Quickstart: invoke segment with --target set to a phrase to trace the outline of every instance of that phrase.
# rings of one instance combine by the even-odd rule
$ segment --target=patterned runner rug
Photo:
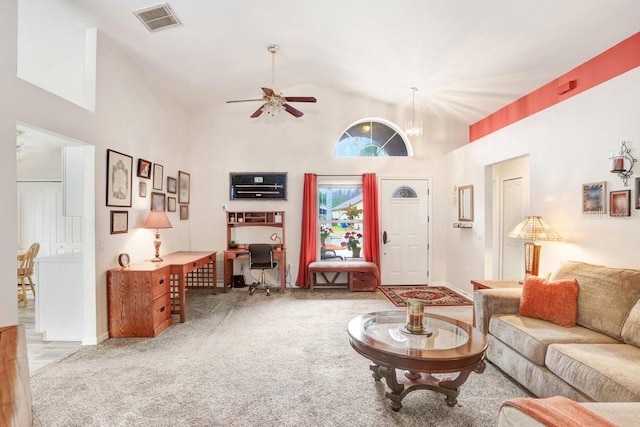
[[[474,303],[466,297],[446,287],[440,286],[423,286],[406,286],[384,287],[379,288],[391,303],[398,307],[406,307],[406,299],[416,299],[424,301],[425,306],[443,306],[470,305]]]

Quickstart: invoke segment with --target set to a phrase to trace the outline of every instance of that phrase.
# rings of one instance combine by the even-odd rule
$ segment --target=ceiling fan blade
[[[275,94],[275,93],[272,89],[263,87],[262,89],[266,96],[274,96]]]
[[[317,102],[317,99],[314,97],[290,97],[286,96],[288,97],[284,97],[286,101],[291,102],[309,102],[313,103]]]
[[[226,101],[226,103],[233,103],[246,102],[259,101],[263,101],[263,99],[261,98],[259,99],[254,99],[236,100]]]
[[[303,113],[290,105],[285,103],[283,106],[284,106],[285,110],[294,116],[298,118],[304,115],[303,114]]]
[[[263,107],[267,104],[264,104],[254,112],[250,117],[252,118],[256,118],[260,116],[263,112]]]

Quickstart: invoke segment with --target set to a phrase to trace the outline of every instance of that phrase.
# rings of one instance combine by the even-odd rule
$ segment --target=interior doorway
[[[429,230],[428,226],[429,204],[429,181],[425,179],[381,179],[380,193],[381,215],[380,221],[381,239],[381,257],[382,285],[406,285],[427,284],[429,272]]]
[[[493,237],[493,248],[500,248],[495,255],[496,267],[493,277],[504,279],[523,279],[524,270],[523,241],[507,237],[508,232],[512,230],[524,217],[529,212],[530,202],[530,186],[529,157],[525,156],[496,164],[492,168],[492,180],[496,183],[493,187],[494,199],[498,201],[493,211],[493,226],[496,231]]]
[[[69,252],[79,252],[81,260],[81,277],[75,277],[75,281],[81,281],[83,292],[73,296],[79,299],[74,304],[82,309],[79,315],[82,320],[80,341],[84,344],[97,344],[97,317],[95,263],[95,147],[90,145],[28,124],[20,123],[16,125],[16,160],[18,164],[16,180],[19,209],[18,228],[19,232],[18,251],[24,242],[35,240],[42,241],[41,252],[38,257],[53,256]],[[70,216],[63,216],[63,207],[62,186],[73,180],[80,183],[76,199],[81,211]],[[72,147],[81,154],[71,168],[63,164],[63,147]],[[35,305],[37,310],[46,309],[43,299],[29,302]],[[40,280],[36,275],[36,290]]]

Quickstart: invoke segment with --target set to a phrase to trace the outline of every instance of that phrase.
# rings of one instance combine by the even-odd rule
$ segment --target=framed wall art
[[[287,200],[287,173],[263,172],[241,173],[236,173],[232,172],[230,174],[230,200],[242,199],[263,200]]]
[[[132,174],[133,158],[125,154],[113,150],[107,149],[107,162],[106,205],[117,207],[132,207]]]
[[[606,182],[598,182],[594,183],[582,184],[582,213],[602,213],[606,211]]]
[[[137,172],[137,176],[142,178],[149,179],[150,179],[151,175],[151,170],[152,164],[150,161],[139,158],[138,161]]]
[[[156,190],[162,190],[163,188],[163,166],[159,164],[155,163],[153,166],[153,189]]]
[[[640,209],[640,177],[636,177],[635,180],[635,209]]]
[[[174,194],[177,193],[177,182],[176,178],[171,177],[167,177],[167,192],[170,193]]]
[[[190,201],[190,174],[183,171],[179,171],[178,178],[178,186],[179,190],[178,197],[178,202],[181,204],[188,204]]]
[[[152,192],[151,195],[151,211],[165,211],[165,195],[164,193]]]
[[[187,205],[180,205],[180,220],[187,220],[189,217],[189,206]]]
[[[610,206],[610,216],[615,217],[630,217],[630,205],[631,201],[630,198],[631,190],[620,190],[618,191],[612,191],[608,194],[610,194],[609,206]]]
[[[128,211],[111,211],[110,234],[122,234],[128,232]]]
[[[168,197],[167,200],[168,204],[167,205],[167,210],[170,212],[175,212],[177,204],[176,203],[176,198],[174,197]]]

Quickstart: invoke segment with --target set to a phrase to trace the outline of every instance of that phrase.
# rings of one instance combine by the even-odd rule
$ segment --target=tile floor
[[[41,333],[35,331],[35,301],[30,293],[28,293],[28,299],[26,304],[18,302],[18,322],[25,325],[30,374],[32,375],[43,367],[77,350],[81,347],[81,342],[43,341]]]

